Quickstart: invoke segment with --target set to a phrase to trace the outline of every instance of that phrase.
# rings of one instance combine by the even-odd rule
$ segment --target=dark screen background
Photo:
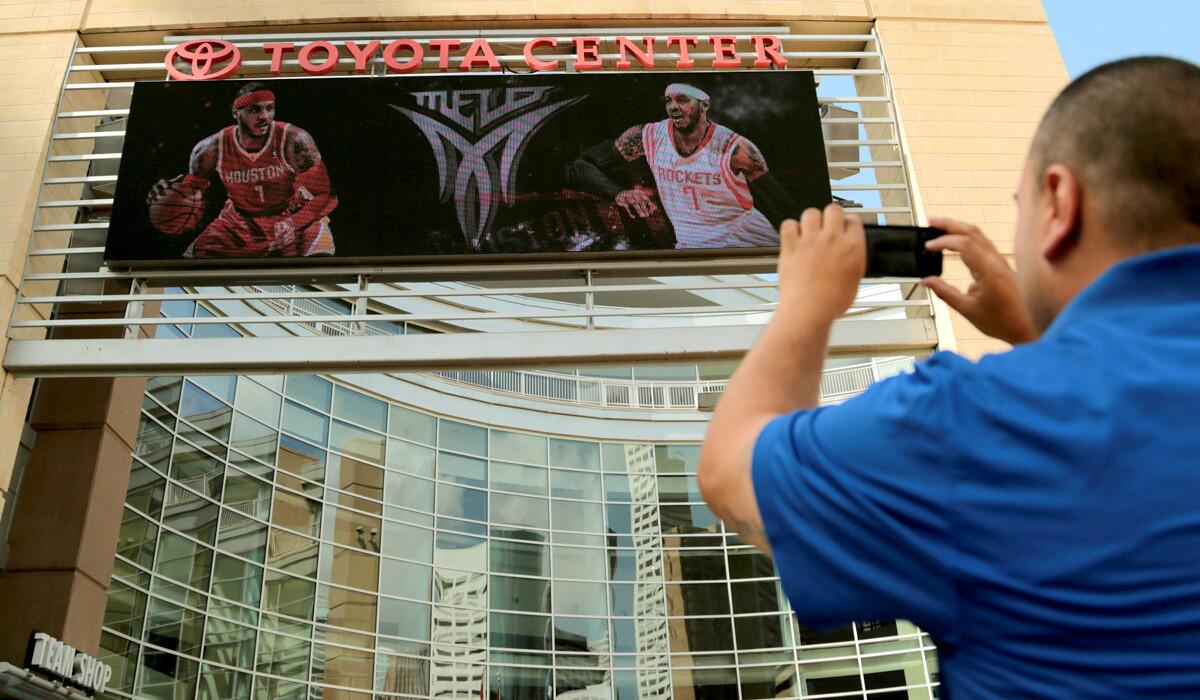
[[[264,81],[276,95],[276,119],[307,129],[321,152],[340,203],[329,216],[337,253],[333,260],[488,254],[641,252],[673,250],[676,238],[663,211],[646,219],[631,218],[608,200],[566,188],[566,167],[589,148],[614,139],[630,126],[664,120],[663,89],[672,82],[686,82],[707,91],[712,99],[708,117],[756,143],[773,175],[796,202],[797,209],[828,204],[831,198],[813,75],[805,70],[725,73],[671,73],[287,79]],[[189,243],[219,212],[226,196],[217,176],[206,193],[206,214],[194,232],[171,236],[157,231],[149,222],[145,195],[156,181],[185,173],[195,143],[233,123],[230,104],[245,81],[213,82],[142,82],[135,85],[105,255],[109,262],[129,264],[178,260]],[[462,104],[452,111],[478,123],[511,101],[540,93],[541,99],[471,132],[436,109],[421,109],[471,143],[487,137],[488,131],[549,103],[571,102],[544,118],[516,155],[511,202],[503,201],[495,176],[490,187],[477,187],[476,204],[491,196],[494,212],[475,243],[462,231],[453,192],[445,202],[439,195],[439,168],[433,145],[413,121],[391,106],[418,108],[416,93],[459,93]],[[610,174],[622,185],[655,185],[643,158]],[[475,157],[493,170],[503,148],[501,142],[485,157]],[[450,147],[451,160],[463,161],[460,150]]]

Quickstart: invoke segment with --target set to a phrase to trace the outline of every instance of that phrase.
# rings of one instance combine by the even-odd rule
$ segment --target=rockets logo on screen
[[[555,99],[556,87],[518,87],[413,92],[417,109],[388,105],[415,123],[429,143],[438,166],[440,202],[453,202],[458,221],[469,248],[478,251],[481,238],[490,228],[497,211],[497,200],[510,207],[514,201],[516,175],[521,157],[531,137],[556,113],[584,99],[580,97]]]

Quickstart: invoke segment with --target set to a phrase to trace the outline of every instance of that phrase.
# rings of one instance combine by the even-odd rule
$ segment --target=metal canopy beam
[[[527,368],[600,364],[665,363],[738,358],[745,353],[761,331],[761,326],[705,327],[387,336],[323,337],[253,337],[233,339],[162,339],[10,340],[4,360],[5,370],[19,377],[161,376],[216,374],[395,372],[496,368]],[[831,337],[831,354],[874,355],[922,352],[936,346],[937,338],[932,319],[896,319],[892,320],[844,320],[836,322]]]

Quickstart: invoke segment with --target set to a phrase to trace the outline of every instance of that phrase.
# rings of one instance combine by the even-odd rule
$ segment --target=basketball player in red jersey
[[[191,153],[188,173],[169,181],[161,180],[153,186],[147,200],[151,204],[170,186],[198,199],[211,184],[214,173],[220,178],[228,195],[220,214],[196,237],[183,255],[190,258],[208,258],[333,255],[334,243],[327,216],[339,204],[312,136],[302,128],[275,119],[275,96],[263,83],[251,82],[239,89],[231,110],[235,123],[198,142]]]
[[[764,157],[752,141],[708,119],[710,96],[691,84],[673,83],[664,90],[666,120],[630,127],[614,140],[587,151],[568,168],[568,185],[614,200],[630,217],[648,217],[660,206],[646,189],[622,187],[606,173],[615,166],[644,157],[655,179],[659,200],[675,230],[677,248],[710,248],[778,245],[778,225],[786,218],[799,215],[793,199],[770,174]]]

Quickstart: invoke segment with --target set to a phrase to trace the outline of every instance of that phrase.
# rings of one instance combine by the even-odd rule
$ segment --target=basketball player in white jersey
[[[709,95],[695,86],[674,82],[664,92],[667,119],[626,129],[615,141],[590,150],[568,168],[569,185],[611,199],[631,217],[648,217],[658,209],[654,199],[643,189],[622,187],[604,172],[614,165],[644,157],[654,177],[659,199],[675,231],[676,248],[705,248],[777,246],[779,242],[778,225],[783,219],[797,214],[793,200],[771,175],[759,149],[750,140],[708,119]]]

